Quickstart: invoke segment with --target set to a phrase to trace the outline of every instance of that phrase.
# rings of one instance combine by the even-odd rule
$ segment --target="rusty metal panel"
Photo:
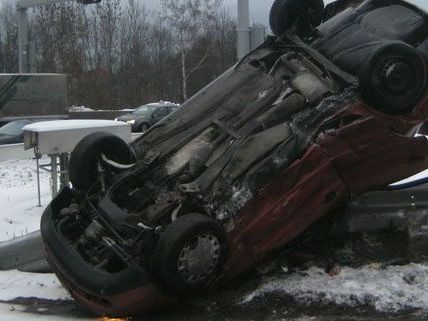
[[[19,116],[57,115],[65,114],[68,106],[68,82],[69,76],[65,74],[0,74],[0,117]]]

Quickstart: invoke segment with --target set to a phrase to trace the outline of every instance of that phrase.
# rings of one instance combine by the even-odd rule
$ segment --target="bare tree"
[[[37,59],[39,72],[49,72],[66,73],[71,75],[70,101],[74,104],[96,108],[113,108],[134,107],[146,103],[161,100],[169,100],[180,102],[200,89],[235,62],[235,38],[234,23],[226,11],[221,10],[221,0],[160,0],[164,4],[162,15],[146,11],[141,0],[103,0],[102,4],[94,6],[82,6],[72,2],[51,6],[41,7],[30,11],[31,27],[38,49]],[[0,4],[0,72],[16,72],[18,68],[16,7],[4,0]]]
[[[206,58],[208,53],[194,66],[188,66],[186,61],[187,55],[199,36],[205,32],[205,28],[213,18],[216,12],[222,4],[222,0],[161,0],[162,10],[162,16],[167,22],[174,34],[175,49],[179,52],[181,60],[181,66],[182,88],[183,99],[187,100],[188,96],[187,91],[187,81],[190,74],[200,68]]]
[[[10,2],[5,2],[1,4],[0,19],[0,68],[1,72],[9,72],[18,70],[18,63],[17,40],[17,35],[18,31],[16,15],[15,8]]]
[[[144,87],[146,83],[147,75],[147,66],[149,65],[148,48],[146,44],[149,42],[150,27],[146,10],[139,1],[129,0],[127,6],[123,13],[120,25],[120,44],[118,82],[119,80],[119,104],[125,107],[134,106],[140,102],[145,98],[145,92]]]

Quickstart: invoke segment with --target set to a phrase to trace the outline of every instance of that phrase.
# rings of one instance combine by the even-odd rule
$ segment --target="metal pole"
[[[250,26],[249,17],[249,0],[238,0],[238,12],[237,35],[237,55],[239,61],[241,59],[250,52],[250,29],[249,24]]]
[[[58,167],[57,160],[57,155],[50,155],[51,161],[51,174],[52,192],[52,198],[53,198],[57,195],[58,191],[58,170],[57,165]]]
[[[36,147],[34,147],[34,151],[36,159],[36,163],[37,169],[36,174],[37,172],[37,181],[38,199],[38,207],[41,207],[41,195],[40,178],[40,171],[39,156],[40,158],[38,151]]]
[[[37,73],[37,56],[36,58],[37,53],[36,41],[31,37],[30,41],[29,42],[29,72],[32,73]]]
[[[57,3],[64,3],[72,0],[18,0],[16,3],[16,7],[18,15],[18,41],[19,63],[19,73],[28,73],[30,69],[30,65],[31,63],[32,72],[36,70],[34,57],[32,57],[32,61],[30,61],[29,34],[29,27],[27,9],[30,8],[40,6],[51,5]],[[77,2],[85,5],[88,4],[93,4],[101,2],[101,0],[77,0]],[[31,48],[34,50],[36,48]]]
[[[29,67],[29,37],[28,16],[26,8],[18,8],[18,39],[19,61],[19,73],[28,73]]]

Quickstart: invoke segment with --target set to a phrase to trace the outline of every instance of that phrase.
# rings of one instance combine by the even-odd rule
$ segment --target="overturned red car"
[[[427,69],[428,55],[428,15],[408,1],[394,0],[348,1],[349,6],[343,6],[344,1],[333,3],[325,9],[322,0],[276,0],[272,8],[270,20],[274,36],[185,103],[181,108],[154,126],[130,146],[114,136],[104,133],[90,135],[79,143],[70,159],[70,177],[73,188],[64,188],[47,208],[42,218],[41,229],[50,263],[63,284],[78,301],[100,314],[129,315],[146,311],[211,288],[247,270],[298,236],[313,224],[357,195],[367,191],[385,189],[392,183],[428,168],[428,140],[424,137],[415,137],[415,132],[428,117]]]

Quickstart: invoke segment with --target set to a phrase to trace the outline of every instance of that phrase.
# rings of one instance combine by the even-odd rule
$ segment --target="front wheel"
[[[97,166],[100,160],[102,153],[109,159],[119,163],[129,164],[133,161],[134,157],[133,153],[129,145],[119,137],[105,132],[97,132],[87,136],[79,142],[71,154],[69,166],[69,174],[70,180],[74,188],[83,192],[86,192],[97,180],[97,175],[98,173]]]
[[[208,216],[200,214],[189,214],[179,218],[168,226],[164,233],[161,236],[155,250],[155,272],[159,277],[167,289],[175,293],[186,294],[193,294],[207,289],[215,284],[222,272],[227,257],[228,247],[226,232],[222,226],[215,220]]]
[[[383,45],[376,49],[363,65],[360,72],[360,80],[361,91],[365,100],[379,110],[384,113],[397,115],[411,112],[413,108],[425,91],[427,80],[427,69],[425,60],[419,52],[414,48],[404,43],[398,42]]]

